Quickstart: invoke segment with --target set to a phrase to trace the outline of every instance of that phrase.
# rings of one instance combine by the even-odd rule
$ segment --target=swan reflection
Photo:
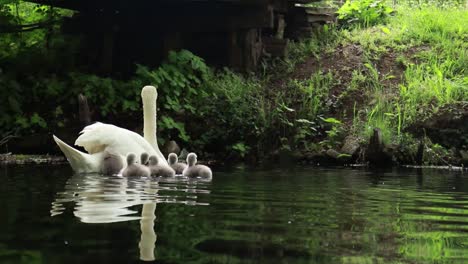
[[[199,198],[210,193],[209,188],[210,180],[196,180],[183,177],[162,178],[140,177],[128,178],[116,176],[105,176],[98,174],[79,174],[71,177],[67,182],[63,192],[57,193],[51,209],[51,216],[56,216],[62,214],[69,208],[73,209],[73,214],[84,223],[110,223],[140,220],[141,238],[139,243],[140,253],[140,259],[146,261],[154,260],[154,250],[157,237],[154,230],[155,212],[157,203],[176,203],[190,205],[209,205],[208,203],[198,202]],[[139,208],[142,204],[141,214]]]

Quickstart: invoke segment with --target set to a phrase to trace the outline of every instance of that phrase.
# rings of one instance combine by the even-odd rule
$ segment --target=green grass
[[[366,28],[358,27],[348,30],[342,30],[342,36],[346,42],[361,45],[368,59],[373,60],[379,59],[382,55],[390,52],[398,54],[397,62],[405,67],[403,79],[399,86],[398,92],[390,91],[391,87],[383,87],[382,80],[386,77],[379,74],[371,64],[365,64],[368,69],[363,82],[371,87],[370,100],[371,104],[365,109],[367,119],[359,122],[365,122],[365,136],[369,135],[372,127],[379,127],[383,131],[384,137],[387,141],[397,141],[404,129],[410,126],[416,121],[428,118],[444,106],[448,104],[455,104],[468,101],[468,26],[468,11],[464,8],[451,6],[442,8],[431,5],[424,5],[417,8],[406,5],[396,6],[396,14],[388,20],[387,24]]]

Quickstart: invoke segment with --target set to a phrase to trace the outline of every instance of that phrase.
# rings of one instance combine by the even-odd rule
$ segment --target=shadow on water
[[[468,263],[468,188],[466,175],[452,172],[398,169],[380,170],[313,168],[290,167],[261,170],[241,169],[216,173],[212,182],[180,178],[168,179],[109,177],[95,174],[73,175],[68,167],[9,167],[0,169],[0,204],[4,217],[0,218],[0,263],[129,263],[153,261],[160,263]]]

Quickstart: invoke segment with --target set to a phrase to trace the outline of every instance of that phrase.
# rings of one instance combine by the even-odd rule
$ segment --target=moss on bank
[[[67,162],[65,158],[61,156],[39,155],[23,155],[25,154],[14,155],[9,153],[7,154],[0,154],[0,164],[3,165],[13,164],[18,165],[22,165],[43,164],[66,164]]]

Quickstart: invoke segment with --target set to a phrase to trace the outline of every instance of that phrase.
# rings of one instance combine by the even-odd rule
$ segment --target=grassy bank
[[[317,141],[320,135],[306,141],[310,145],[303,148],[303,152],[323,152],[327,149],[335,149],[341,154],[354,155],[357,160],[365,156],[367,142],[375,127],[382,131],[383,141],[391,155],[400,163],[418,163],[418,149],[422,148],[423,164],[458,164],[465,160],[468,141],[466,122],[468,98],[467,60],[468,14],[463,7],[426,5],[418,6],[400,5],[395,7],[394,14],[381,23],[371,26],[360,24],[352,25],[345,28],[325,28],[319,37],[295,45],[293,52],[304,56],[295,56],[306,60],[296,65],[291,74],[289,84],[281,84],[282,89],[302,91],[304,86],[313,88],[315,94],[326,94],[325,100],[313,95],[320,106],[306,107],[304,109],[323,109],[322,116],[335,118],[325,128],[325,138]],[[361,147],[360,153],[352,153],[342,149],[346,143],[346,137],[354,137]],[[323,85],[315,83],[318,78],[326,78],[331,80]],[[306,98],[309,93],[305,93],[290,98]],[[292,101],[285,105],[291,106],[298,105]],[[312,114],[302,118],[313,118]],[[454,136],[459,140],[449,140]]]
[[[1,65],[11,64],[26,57],[32,63],[19,65],[17,71],[0,73],[0,84],[9,89],[0,89],[1,98],[7,98],[8,103],[1,106],[0,123],[2,128],[1,137],[57,132],[71,133],[66,129],[76,125],[77,113],[76,97],[80,92],[87,96],[93,110],[93,119],[137,130],[141,128],[141,115],[140,88],[148,84],[158,86],[158,134],[162,144],[169,139],[176,140],[181,146],[198,153],[206,159],[261,161],[285,156],[305,161],[365,162],[368,141],[375,128],[380,128],[385,148],[395,162],[407,164],[419,163],[422,156],[424,164],[459,164],[466,161],[468,138],[466,123],[468,103],[468,80],[466,76],[468,61],[468,11],[462,6],[412,5],[397,5],[388,17],[371,23],[365,18],[362,23],[347,23],[341,26],[325,26],[308,39],[290,45],[287,58],[266,60],[256,74],[242,75],[229,71],[209,68],[202,59],[187,51],[173,52],[164,64],[153,70],[140,65],[132,79],[119,80],[87,74],[71,64],[58,70],[56,66],[62,59],[43,61],[43,56],[60,53],[62,41],[53,42],[55,49],[32,46],[13,56],[2,56]],[[39,71],[34,66],[40,65],[43,70]]]

